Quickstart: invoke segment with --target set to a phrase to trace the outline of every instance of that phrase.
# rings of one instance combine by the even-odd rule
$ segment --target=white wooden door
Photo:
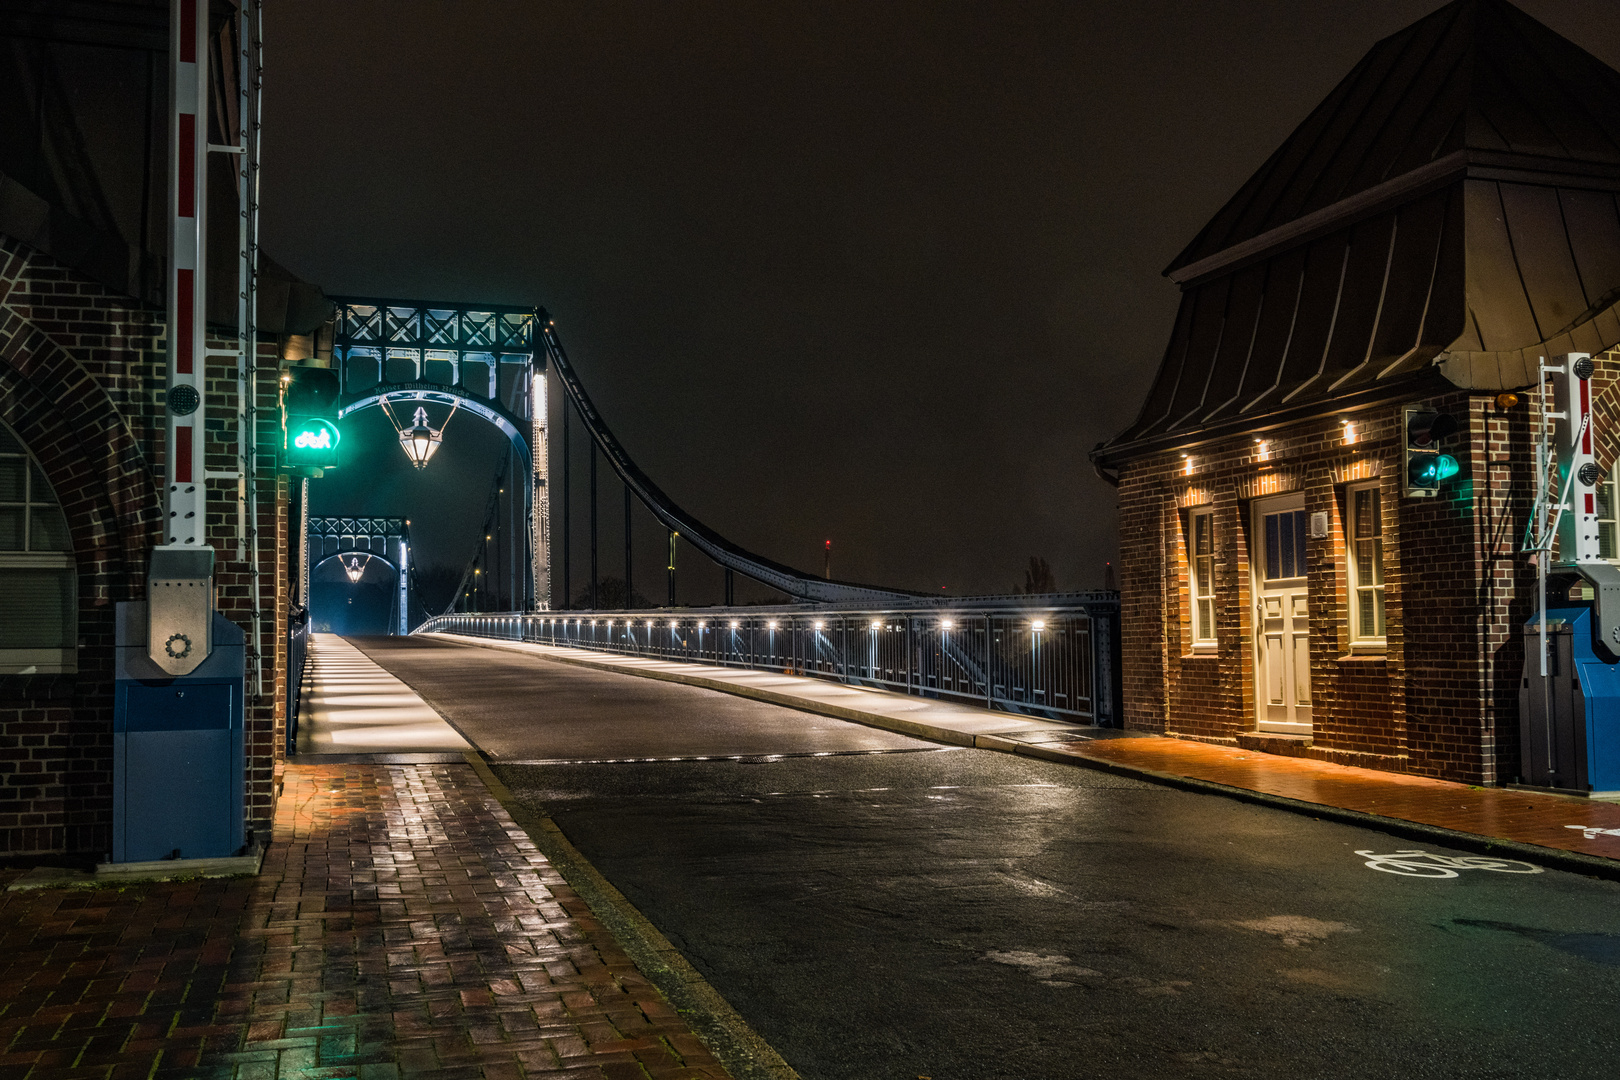
[[[1252,565],[1256,603],[1253,639],[1259,731],[1308,734],[1311,730],[1309,619],[1306,554],[1307,525],[1302,493],[1255,502]]]

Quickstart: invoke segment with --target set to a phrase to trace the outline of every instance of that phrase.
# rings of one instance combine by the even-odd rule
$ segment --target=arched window
[[[77,575],[66,518],[39,464],[10,429],[0,423],[0,674],[44,674],[76,671],[77,607]]]

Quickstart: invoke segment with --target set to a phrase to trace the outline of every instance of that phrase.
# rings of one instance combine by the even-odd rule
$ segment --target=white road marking
[[[1364,858],[1367,867],[1391,874],[1442,879],[1457,878],[1460,870],[1480,870],[1519,874],[1541,874],[1543,869],[1526,862],[1482,856],[1449,856],[1430,853],[1420,850],[1407,850],[1381,855],[1369,850],[1359,850],[1354,853]]]

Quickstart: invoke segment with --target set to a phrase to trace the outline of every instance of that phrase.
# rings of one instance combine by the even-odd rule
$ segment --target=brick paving
[[[1156,737],[1067,743],[1052,748],[1063,753],[1310,802],[1474,834],[1620,860],[1620,805],[1568,796],[1471,785],[1239,749],[1173,738]]]
[[[0,893],[0,1080],[184,1077],[254,1080],[345,1078],[694,1080],[728,1075],[466,765],[289,765],[272,844],[259,877]]]

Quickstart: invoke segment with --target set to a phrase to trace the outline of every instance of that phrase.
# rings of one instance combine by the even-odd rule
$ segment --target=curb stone
[[[735,1080],[800,1080],[799,1075],[732,1007],[634,905],[596,870],[550,818],[526,808],[493,772],[480,752],[468,749],[464,758],[494,797],[584,901],[643,974],[653,983]]]

